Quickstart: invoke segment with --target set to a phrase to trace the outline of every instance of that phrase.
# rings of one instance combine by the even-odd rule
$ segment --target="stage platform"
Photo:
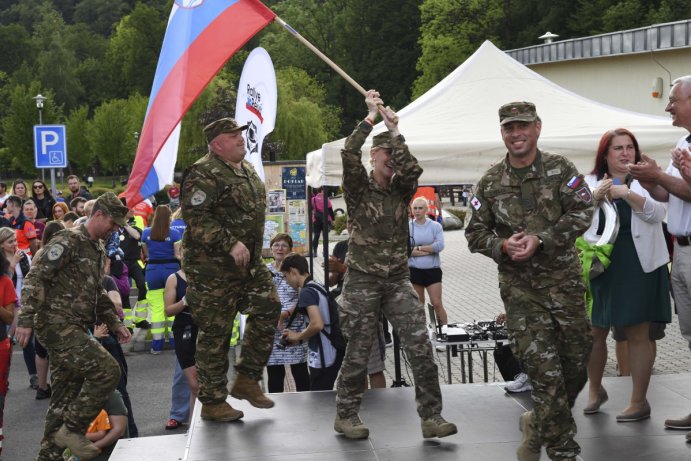
[[[519,414],[531,407],[530,393],[508,394],[497,384],[458,384],[442,386],[445,418],[459,425],[459,433],[443,439],[423,440],[415,407],[412,388],[379,389],[367,391],[359,414],[370,429],[370,439],[351,441],[332,431],[335,413],[334,392],[291,393],[271,395],[277,404],[273,409],[261,410],[252,407],[245,401],[230,400],[232,405],[245,413],[243,421],[230,423],[213,423],[200,420],[198,404],[188,434],[121,440],[109,460],[114,461],[129,461],[135,459],[142,461],[222,461],[229,460],[262,461],[284,460],[297,461],[440,461],[460,460],[505,461],[516,459],[515,452],[521,437],[518,427]],[[691,412],[691,374],[653,375],[648,396],[652,409],[652,418],[636,423],[616,423],[615,416],[627,405],[631,387],[631,378],[605,378],[604,383],[610,398],[599,414],[586,417],[582,412],[587,396],[584,391],[579,397],[574,412],[578,428],[577,439],[582,448],[581,459],[585,461],[618,461],[622,460],[673,461],[691,460],[691,444],[684,443],[686,431],[666,430],[662,425],[666,418],[683,416]],[[543,451],[542,459],[548,459]]]

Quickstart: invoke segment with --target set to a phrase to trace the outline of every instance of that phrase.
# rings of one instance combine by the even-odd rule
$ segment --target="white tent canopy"
[[[656,158],[663,167],[667,165],[670,151],[685,131],[672,127],[670,117],[637,113],[599,103],[577,95],[553,83],[509,57],[490,42],[486,40],[483,45],[459,67],[426,93],[399,112],[399,128],[412,152],[425,170],[420,179],[420,185],[437,185],[475,183],[492,164],[504,157],[506,150],[501,138],[497,111],[500,106],[511,101],[529,101],[535,103],[543,124],[538,146],[543,150],[565,155],[584,173],[591,171],[599,139],[606,130],[621,127],[627,128],[635,134],[644,153]],[[307,182],[312,187],[341,185],[342,168],[340,155],[345,139],[323,144],[322,149],[307,154]],[[363,148],[363,160],[367,163],[371,136]],[[373,134],[386,130],[382,122],[374,127]]]

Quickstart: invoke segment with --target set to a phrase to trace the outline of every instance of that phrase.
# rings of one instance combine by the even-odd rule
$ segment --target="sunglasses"
[[[33,185],[33,189],[44,189],[44,186],[40,184],[36,184],[38,185]]]

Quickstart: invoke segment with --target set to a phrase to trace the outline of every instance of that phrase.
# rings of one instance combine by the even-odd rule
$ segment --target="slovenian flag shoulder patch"
[[[577,175],[579,176],[575,176],[567,183],[567,187],[575,191],[577,187],[581,185],[583,181],[583,176],[581,175]]]

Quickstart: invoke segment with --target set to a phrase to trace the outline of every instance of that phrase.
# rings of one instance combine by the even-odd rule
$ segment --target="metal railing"
[[[691,47],[691,19],[680,21],[587,37],[566,40],[517,49],[504,51],[510,56],[525,65],[537,64],[569,60],[586,59],[608,56],[668,50],[678,48]]]

